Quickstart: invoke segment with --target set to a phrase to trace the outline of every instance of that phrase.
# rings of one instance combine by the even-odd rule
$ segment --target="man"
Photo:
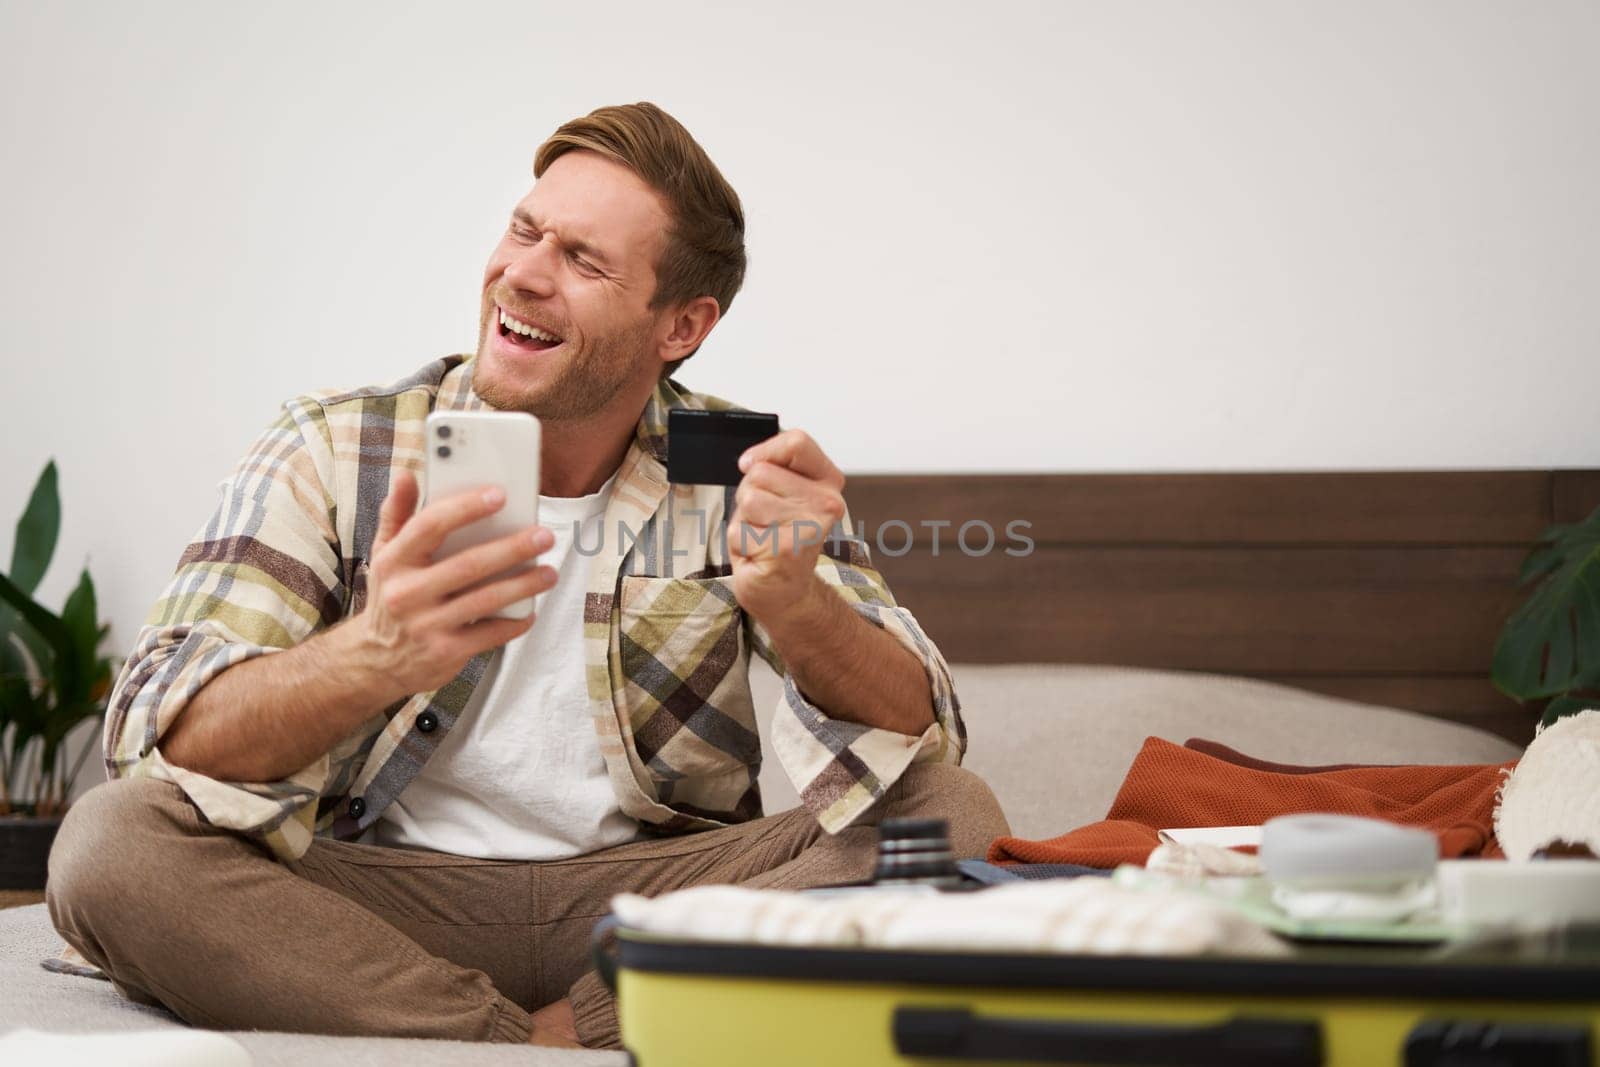
[[[814,440],[793,428],[746,451],[738,491],[666,483],[667,410],[730,406],[667,378],[726,313],[744,275],[743,214],[736,194],[683,126],[649,103],[602,109],[562,126],[537,152],[534,189],[519,203],[484,275],[477,353],[438,361],[393,386],[294,399],[242,460],[139,637],[111,698],[104,735],[109,780],[74,805],[51,853],[48,908],[64,939],[128,997],[164,1005],[197,1026],[612,1046],[619,1043],[613,1001],[586,966],[586,937],[612,895],[722,882],[793,888],[862,878],[871,871],[874,823],[893,814],[950,817],[957,851],[974,856],[1007,827],[989,791],[957,766],[966,741],[946,663],[909,613],[896,605],[859,543],[807,535],[845,520],[841,474]],[[418,504],[427,413],[485,407],[532,412],[542,420],[541,525],[435,562],[432,555],[450,532],[499,509],[504,493],[475,491]],[[751,649],[787,675],[771,739],[804,804],[763,819],[755,780],[761,756],[746,672]],[[537,595],[533,620],[495,619],[500,607]]]

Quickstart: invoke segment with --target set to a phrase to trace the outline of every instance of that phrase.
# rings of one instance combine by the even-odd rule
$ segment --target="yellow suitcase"
[[[638,1067],[681,1065],[825,1065],[1029,1063],[1233,1067],[1600,1067],[1600,936],[1593,931],[1464,950],[1354,946],[1308,948],[1289,960],[970,954],[694,943],[617,928],[608,921],[596,933],[596,961],[618,994],[622,1039]]]

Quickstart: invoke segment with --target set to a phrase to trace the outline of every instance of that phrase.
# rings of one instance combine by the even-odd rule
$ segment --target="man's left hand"
[[[842,493],[846,478],[810,436],[800,429],[788,429],[746,450],[738,464],[744,475],[735,495],[735,509],[727,524],[727,536],[735,596],[745,610],[769,627],[786,612],[799,608],[816,590],[814,567],[823,543],[846,510]]]

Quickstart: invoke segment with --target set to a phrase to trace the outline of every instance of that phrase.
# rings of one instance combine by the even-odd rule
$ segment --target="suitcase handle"
[[[895,1047],[900,1056],[956,1060],[1005,1060],[1044,1063],[1208,1067],[1318,1067],[1323,1064],[1321,1029],[1317,1022],[1239,1017],[1208,1025],[1157,1025],[979,1016],[966,1009],[899,1007],[892,1018]]]
[[[597,973],[609,991],[614,994],[617,990],[618,956],[612,949],[616,942],[614,932],[620,925],[620,920],[613,914],[608,914],[595,925],[591,934],[590,945],[591,958]]]

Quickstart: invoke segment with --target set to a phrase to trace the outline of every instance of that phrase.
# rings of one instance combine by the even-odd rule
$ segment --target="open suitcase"
[[[1289,960],[971,954],[691,943],[606,925],[596,933],[596,962],[617,991],[622,1039],[638,1066],[929,1064],[962,1062],[1178,1065],[1217,1067],[1595,1067],[1600,1040],[1600,934],[1592,930],[1469,949],[1429,950],[1358,946],[1308,948]]]

